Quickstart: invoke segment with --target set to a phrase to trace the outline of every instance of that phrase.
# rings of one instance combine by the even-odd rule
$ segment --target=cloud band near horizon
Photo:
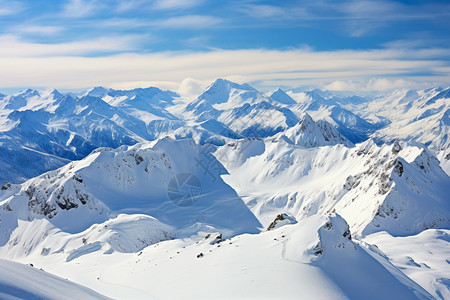
[[[100,85],[108,87],[125,89],[155,85],[165,88],[177,89],[184,78],[194,78],[201,82],[207,82],[219,77],[226,78],[240,82],[249,82],[260,88],[282,87],[293,88],[300,86],[323,87],[333,90],[359,90],[367,92],[388,90],[396,88],[427,87],[431,85],[444,85],[450,82],[450,64],[446,59],[447,53],[446,49],[394,49],[315,51],[307,48],[287,50],[250,49],[246,50],[216,50],[193,52],[176,51],[145,54],[126,53],[96,56],[68,55],[69,48],[78,51],[102,51],[108,47],[127,48],[123,42],[108,40],[106,46],[98,45],[104,40],[90,43],[51,45],[51,49],[42,49],[43,45],[18,44],[19,49],[14,52],[13,45],[6,50],[0,50],[0,89],[27,87],[77,89]]]

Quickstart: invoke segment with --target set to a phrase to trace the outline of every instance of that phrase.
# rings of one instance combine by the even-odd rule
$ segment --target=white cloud
[[[175,9],[184,9],[194,7],[199,5],[203,3],[203,0],[156,0],[153,5],[153,8],[160,9],[174,10]]]
[[[155,86],[165,90],[177,91],[180,87],[180,83],[175,82],[171,81],[148,81],[142,80],[144,81],[128,81],[120,82],[108,85],[108,87],[110,87],[116,89],[129,90],[129,89],[153,87]]]
[[[399,78],[369,78],[371,79],[357,80],[353,80],[343,81],[339,80],[331,82],[332,83],[322,85],[321,88],[328,90],[334,91],[347,92],[345,91],[352,92],[357,91],[362,93],[379,92],[391,91],[397,89],[416,89],[427,88],[434,85],[439,85],[439,82],[434,82],[430,80],[432,78],[425,79],[425,80],[417,78],[417,81]]]
[[[224,21],[221,19],[216,17],[204,15],[186,15],[182,16],[179,16],[167,18],[155,18],[151,20],[128,18],[117,18],[109,19],[102,21],[98,22],[97,26],[108,28],[112,28],[113,30],[120,29],[149,28],[158,28],[181,29],[198,29],[211,28],[209,27],[220,25]]]
[[[185,15],[187,16],[182,16],[167,18],[168,19],[157,20],[153,22],[155,26],[163,27],[168,28],[187,28],[200,29],[205,28],[216,25],[221,23],[221,19],[215,17],[203,15]]]
[[[444,84],[450,82],[449,61],[438,60],[449,53],[444,49],[433,49],[417,51],[393,49],[358,51],[337,51],[317,52],[310,50],[266,50],[262,49],[244,50],[221,50],[198,52],[167,52],[147,54],[125,54],[94,57],[82,57],[76,52],[103,51],[111,47],[124,50],[129,45],[125,40],[113,39],[104,41],[90,41],[75,45],[63,44],[48,46],[27,44],[28,49],[23,49],[22,44],[17,44],[15,49],[8,47],[0,49],[0,80],[1,88],[34,86],[64,88],[79,88],[98,85],[127,88],[132,87],[147,86],[152,83],[158,83],[168,87],[178,87],[179,91],[187,95],[194,94],[208,82],[220,77],[242,82],[253,82],[260,86],[322,86],[326,84],[330,89],[339,90],[357,89],[380,90],[409,86],[413,82],[423,85],[426,81]],[[66,56],[69,51],[74,56]],[[429,76],[415,74],[430,74]],[[197,79],[185,79],[189,77]]]
[[[361,89],[362,86],[361,83],[357,83],[353,81],[346,81],[336,80],[324,86],[324,89],[332,91],[353,91]]]
[[[109,53],[119,51],[129,51],[134,50],[136,45],[143,36],[133,35],[117,37],[104,37],[91,40],[87,40],[55,44],[33,43],[22,41],[15,36],[11,35],[2,35],[0,38],[0,43],[3,47],[0,47],[0,58],[11,57],[26,57],[53,56],[64,56],[83,55],[99,53]]]
[[[91,1],[77,0],[69,0],[64,6],[62,14],[65,17],[74,18],[78,18],[87,17],[91,15],[98,9],[99,5],[95,0]]]
[[[244,7],[238,9],[243,11],[249,15],[253,17],[260,18],[272,18],[270,17],[278,18],[282,18],[287,16],[288,14],[289,13],[282,8],[277,6],[271,5],[261,5],[249,4],[251,5],[242,6]]]
[[[279,25],[294,26],[314,26],[318,24],[325,25],[332,30],[338,30],[347,35],[354,37],[359,37],[367,35],[382,28],[383,29],[390,26],[394,23],[417,21],[440,22],[445,22],[450,16],[450,4],[439,4],[431,2],[413,3],[406,4],[398,1],[386,0],[349,0],[335,1],[331,0],[309,1],[279,1],[272,5],[258,4],[258,1],[246,0],[235,2],[234,9],[237,11],[243,12],[250,17],[264,19],[265,24],[270,23]]]
[[[0,16],[4,16],[13,15],[17,14],[21,12],[25,9],[25,5],[22,2],[18,1],[0,0]]]
[[[188,77],[181,81],[181,82],[177,90],[178,93],[182,96],[186,98],[196,96],[202,93],[206,87],[210,84],[210,80],[199,80]]]
[[[64,28],[59,26],[47,26],[31,25],[29,26],[18,26],[13,28],[12,31],[17,32],[29,34],[46,35],[53,35],[59,33],[64,30]]]
[[[133,10],[140,9],[142,5],[143,5],[147,2],[144,0],[119,0],[115,7],[116,11],[121,13],[122,12],[132,11]]]

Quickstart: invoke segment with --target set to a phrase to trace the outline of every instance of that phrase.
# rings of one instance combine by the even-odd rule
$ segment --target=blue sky
[[[0,0],[0,91],[9,92],[26,87],[72,89],[101,85],[117,88],[129,88],[153,85],[189,92],[202,87],[215,78],[224,77],[240,82],[249,82],[258,87],[318,87],[339,90],[382,91],[395,88],[426,87],[432,85],[448,85],[450,77],[450,4],[446,1],[264,1],[252,0],[230,1],[182,0],[126,1],[122,0],[90,1],[81,0],[47,1]]]

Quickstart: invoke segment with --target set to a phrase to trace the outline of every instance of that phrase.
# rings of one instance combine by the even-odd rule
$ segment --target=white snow
[[[67,280],[48,273],[46,271],[37,269],[29,265],[25,265],[2,259],[0,259],[0,298],[5,300],[28,299],[44,299],[48,300],[79,299],[110,299],[85,287]]]
[[[152,87],[125,91],[96,87],[78,95],[62,94],[55,90],[26,90],[0,99],[0,298],[89,299],[250,299],[450,299],[450,237],[449,89],[436,88],[422,91],[401,90],[371,98],[357,96],[343,97],[326,91],[312,90],[301,93],[279,90],[264,95],[249,85],[218,79],[196,98],[184,99],[175,93]]]

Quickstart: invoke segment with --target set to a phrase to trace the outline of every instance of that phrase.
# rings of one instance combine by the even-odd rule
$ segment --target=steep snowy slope
[[[122,299],[146,299],[154,297],[158,299],[173,299],[181,296],[185,299],[228,299],[232,298],[249,299],[272,299],[281,297],[285,299],[297,299],[299,295],[306,299],[330,298],[337,299],[432,299],[426,291],[393,267],[385,260],[381,262],[370,255],[361,247],[351,239],[348,226],[339,215],[321,216],[317,215],[301,221],[296,224],[283,226],[277,229],[251,235],[240,235],[225,240],[221,238],[219,233],[199,235],[191,239],[165,241],[146,248],[138,253],[131,254],[116,252],[106,255],[96,252],[76,257],[73,261],[62,260],[65,256],[62,252],[48,255],[31,254],[25,258],[38,266],[43,265],[52,272],[71,278],[104,294]],[[177,288],[167,288],[175,284]]]
[[[14,95],[1,97],[0,106],[0,164],[5,171],[0,176],[0,182],[8,181],[16,183],[63,165],[70,160],[83,158],[97,147],[107,146],[115,148],[122,145],[131,145],[144,140],[154,140],[167,136],[179,139],[192,138],[199,143],[224,144],[227,139],[241,138],[247,136],[270,136],[296,124],[299,119],[286,107],[280,107],[280,103],[270,99],[248,85],[239,85],[226,80],[218,79],[192,103],[185,104],[176,93],[155,88],[137,89],[126,91],[107,89],[100,87],[93,88],[78,96],[64,95],[55,90],[45,91],[27,90]],[[181,105],[186,112],[179,114]]]
[[[352,142],[355,143],[365,141],[369,136],[371,134],[384,125],[385,124],[373,124],[353,113],[353,112],[342,107],[338,100],[333,94],[318,90],[313,90],[302,93],[294,93],[290,92],[289,95],[297,101],[297,104],[290,108],[298,115],[306,112],[311,115],[314,120],[323,120],[328,122],[335,126],[339,132]]]
[[[23,182],[24,180],[60,166],[70,160],[82,158],[99,146],[116,147],[123,145],[131,145],[144,140],[154,140],[167,136],[179,139],[192,138],[199,143],[212,143],[220,145],[231,139],[246,137],[269,137],[295,126],[306,111],[315,120],[324,120],[337,128],[338,132],[354,143],[366,140],[370,134],[377,142],[399,140],[417,141],[428,145],[438,156],[444,169],[448,170],[447,165],[449,124],[448,89],[437,88],[424,91],[397,91],[391,94],[374,98],[365,98],[357,96],[342,97],[326,91],[312,90],[302,93],[286,93],[280,89],[265,95],[247,84],[237,84],[227,80],[218,79],[193,101],[181,98],[178,94],[153,87],[142,89],[116,90],[97,87],[80,94],[62,94],[55,90],[39,91],[29,89],[14,95],[0,97],[0,166],[6,171],[0,174],[0,181]]]
[[[372,137],[385,141],[390,141],[398,139],[423,143],[433,150],[437,152],[448,149],[450,145],[449,135],[450,131],[450,88],[444,89],[437,88],[423,91],[399,90],[385,96],[381,96],[369,102],[359,105],[348,106],[349,108],[360,113],[369,116],[378,116],[389,120],[390,124],[374,133]]]
[[[299,146],[303,132],[293,130],[290,136],[297,144],[287,142],[287,138],[241,139],[222,146],[198,145],[192,140],[173,140],[168,138],[115,149],[98,149],[85,158],[17,185],[4,185],[0,191],[0,253],[1,257],[37,266],[112,297],[135,299],[155,298],[172,298],[181,293],[187,298],[223,297],[274,297],[282,291],[285,298],[296,298],[300,292],[312,299],[314,295],[337,298],[411,298],[428,299],[430,295],[390,264],[384,256],[376,255],[350,238],[386,230],[393,235],[411,235],[430,227],[449,227],[449,178],[439,167],[437,159],[426,149],[401,143],[380,147],[370,141],[350,148],[341,144],[317,147],[309,142]],[[325,123],[315,123],[306,115],[301,125],[321,143],[329,132]],[[178,281],[177,289],[167,289],[168,282]],[[339,142],[343,139],[337,137],[327,142]],[[191,276],[194,268],[198,276]]]
[[[269,102],[264,101],[253,105],[245,104],[243,106],[222,112],[217,119],[239,134],[246,137],[267,137],[275,134],[295,125],[300,120],[293,112],[286,108],[282,108]]]
[[[450,295],[450,285],[449,281],[450,267],[449,259],[450,255],[450,230],[446,229],[428,229],[416,235],[404,237],[394,237],[384,232],[376,233],[368,236],[364,241],[368,243],[377,245],[378,249],[372,248],[372,249],[383,252],[385,256],[389,258],[390,262],[416,282],[429,291],[437,299],[449,299]]]
[[[339,96],[327,91],[313,90],[302,93],[278,91],[264,94],[248,85],[218,79],[196,98],[183,99],[176,93],[153,88],[124,91],[97,87],[80,94],[62,94],[55,90],[42,91],[28,90],[0,99],[0,257],[38,267],[32,271],[0,260],[0,265],[9,270],[6,281],[0,278],[0,296],[45,292],[39,286],[23,290],[14,282],[25,270],[31,282],[40,268],[114,298],[126,299],[221,298],[282,298],[395,299],[413,299],[448,298],[448,230],[450,226],[450,178],[444,171],[449,172],[449,90],[440,88],[423,91],[397,91],[391,94],[373,98]],[[65,283],[75,293],[94,293],[69,282]],[[42,280],[57,284],[58,279],[45,276]],[[49,292],[51,297],[61,292],[59,287]],[[23,184],[3,183],[4,179]]]
[[[281,140],[248,140],[236,145],[222,147],[215,154],[231,174],[223,176],[227,183],[231,185],[244,200],[263,225],[267,226],[277,214],[285,212],[299,219],[319,213],[335,211],[345,218],[354,234],[364,235],[377,231],[384,230],[396,235],[407,235],[420,232],[425,229],[450,225],[450,204],[447,196],[450,191],[450,179],[442,170],[437,159],[426,149],[399,143],[379,147],[370,140],[351,149],[340,145],[307,149]]]
[[[0,298],[5,300],[22,299],[43,299],[47,300],[80,299],[110,299],[85,287],[48,273],[43,270],[36,269],[28,265],[24,265],[10,261],[0,259]]]
[[[222,110],[233,108],[237,106],[241,106],[246,103],[250,104],[259,102],[261,98],[264,99],[265,97],[258,91],[249,85],[245,84],[241,85],[227,80],[221,79],[217,79],[201,94],[193,104],[205,101],[214,107],[215,109]]]
[[[130,145],[151,138],[147,131],[146,123],[118,108],[111,106],[99,98],[88,95],[78,98],[62,95],[54,91],[42,95],[37,91],[28,90],[13,96],[9,96],[4,99],[0,117],[1,121],[0,142],[0,163],[5,171],[0,174],[0,181],[20,182],[28,178],[39,175],[45,171],[59,167],[71,160],[83,158],[96,148],[102,146],[117,147],[121,145]]]
[[[279,89],[269,93],[268,96],[269,98],[282,104],[291,105],[295,105],[296,103],[297,102],[286,93],[286,92],[279,88]]]
[[[342,135],[329,123],[325,121],[319,120],[316,123],[306,112],[298,123],[298,124],[275,136],[276,139],[282,139],[290,143],[307,148],[317,147],[321,146],[330,145],[342,144],[346,146],[350,146],[353,144]]]
[[[241,136],[248,137],[264,137],[271,136],[292,126],[298,122],[298,117],[286,107],[282,107],[280,102],[267,97],[248,85],[239,85],[223,79],[218,79],[211,85],[195,100],[187,105],[183,117],[189,119],[199,121],[204,121],[210,119],[215,119],[222,123]]]
[[[104,101],[115,107],[120,107],[132,115],[145,121],[148,122],[155,119],[177,119],[164,108],[174,104],[172,101],[180,95],[170,91],[162,91],[161,89],[154,87],[148,87],[150,88],[127,90],[114,90],[110,89],[100,96]]]
[[[122,147],[116,150],[99,149],[81,161],[71,163],[59,169],[29,180],[21,185],[4,186],[0,192],[0,244],[7,247],[8,253],[55,252],[63,251],[70,254],[79,251],[109,251],[121,248],[134,252],[157,241],[178,237],[189,236],[199,231],[221,231],[224,237],[245,232],[258,232],[261,225],[233,190],[221,180],[220,175],[226,171],[222,166],[209,152],[208,146],[198,146],[190,140],[177,141],[165,139],[150,143],[139,144],[134,147]],[[116,247],[110,243],[110,235],[114,235],[115,227],[121,232],[121,244],[125,239],[134,240],[142,227],[142,236],[137,238],[137,245]],[[109,228],[101,235],[91,233],[102,227]],[[134,219],[128,220],[126,216],[116,216],[124,212]],[[88,248],[83,240],[82,236],[89,240]],[[56,237],[47,238],[49,231]],[[131,225],[131,230],[122,230]],[[135,214],[145,214],[148,216],[140,216]],[[214,172],[205,168],[213,168]]]

